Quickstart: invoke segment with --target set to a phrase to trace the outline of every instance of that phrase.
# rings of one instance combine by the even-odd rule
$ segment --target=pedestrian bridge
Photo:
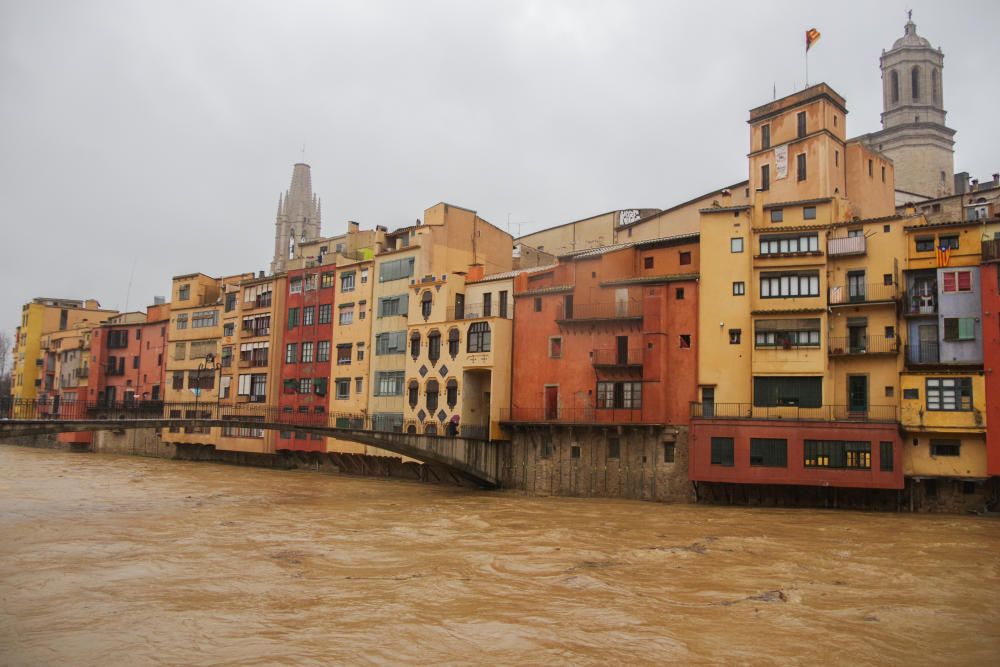
[[[473,435],[481,435],[481,429],[460,430],[454,435],[434,435],[392,431],[384,430],[367,415],[326,413],[322,414],[289,412],[258,404],[222,405],[196,402],[172,403],[149,401],[102,404],[78,402],[8,401],[0,404],[0,438],[74,432],[132,429],[160,429],[191,433],[201,433],[213,428],[274,430],[321,435],[372,446],[426,463],[436,464],[485,488],[499,487],[499,453],[497,443]]]

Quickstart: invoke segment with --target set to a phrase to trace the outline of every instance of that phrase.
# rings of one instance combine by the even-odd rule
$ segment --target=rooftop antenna
[[[128,309],[130,294],[131,289],[133,281],[137,258],[134,257],[127,288],[126,296],[125,301],[124,312],[127,313]]]

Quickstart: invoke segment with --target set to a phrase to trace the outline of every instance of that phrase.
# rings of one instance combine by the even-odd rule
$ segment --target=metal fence
[[[829,290],[829,304],[834,305],[847,305],[861,303],[881,302],[894,301],[898,296],[898,290],[895,284],[873,283],[854,283],[852,284],[831,286]]]
[[[554,407],[515,407],[500,409],[500,422],[515,422],[536,423],[540,422],[587,423],[648,423],[650,420],[644,420],[641,408],[605,408],[583,407],[576,408]]]
[[[816,407],[806,407],[790,405],[768,406],[757,406],[750,403],[707,403],[691,402],[691,417],[697,419],[740,419],[763,420],[816,421],[874,422],[898,422],[897,406],[876,406],[872,405],[865,407],[842,405],[823,405]]]
[[[829,337],[829,352],[830,356],[897,353],[899,348],[897,336],[888,338],[883,335],[865,335],[853,337]]]

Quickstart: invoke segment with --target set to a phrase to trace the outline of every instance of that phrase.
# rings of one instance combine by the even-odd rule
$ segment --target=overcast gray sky
[[[136,264],[129,308],[141,308],[169,290],[170,276],[199,270],[214,275],[267,268],[272,254],[276,205],[304,143],[315,190],[323,199],[324,234],[341,233],[348,219],[394,227],[412,223],[429,206],[442,200],[477,210],[484,218],[504,227],[509,214],[522,233],[613,209],[669,206],[701,193],[746,178],[747,110],[804,85],[803,31],[815,26],[823,36],[810,55],[810,80],[828,82],[848,100],[850,135],[878,129],[881,100],[878,57],[903,31],[906,9],[912,7],[919,32],[946,53],[943,83],[949,125],[957,130],[955,168],[985,179],[999,169],[997,125],[1000,2],[940,2],[526,2],[185,2],[0,0],[0,212],[2,216],[0,328],[14,331],[22,303],[37,295],[99,299],[105,307],[124,308],[129,275]]]

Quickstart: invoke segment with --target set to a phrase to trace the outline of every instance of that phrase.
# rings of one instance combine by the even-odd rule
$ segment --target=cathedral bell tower
[[[871,147],[883,153],[894,161],[897,190],[933,197],[953,194],[954,152],[954,131],[945,125],[946,114],[943,104],[943,52],[918,34],[911,15],[904,28],[904,33],[880,59],[883,88],[882,130],[869,136]]]
[[[288,260],[299,256],[299,247],[301,243],[315,240],[320,236],[321,218],[321,202],[312,191],[310,165],[298,162],[294,166],[290,187],[283,196],[279,195],[278,209],[276,218],[275,245],[274,259],[271,264],[271,274],[285,272]]]

